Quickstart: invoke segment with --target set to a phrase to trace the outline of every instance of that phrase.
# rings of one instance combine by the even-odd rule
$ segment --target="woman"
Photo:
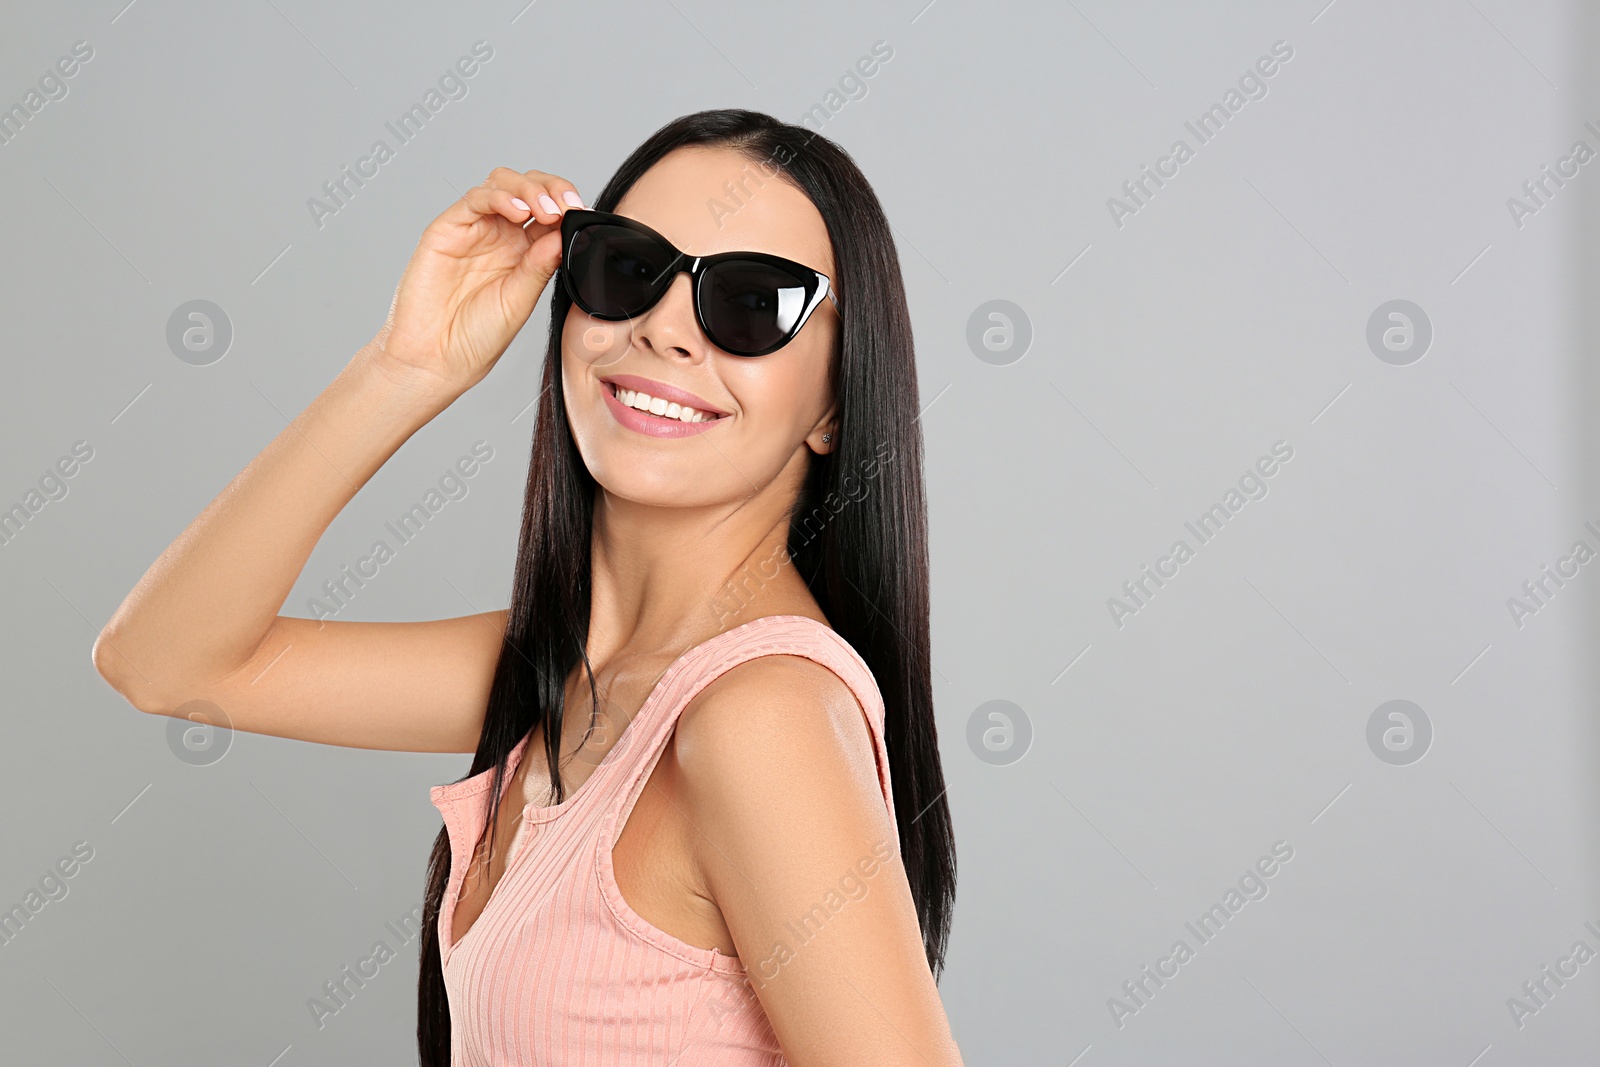
[[[234,728],[341,746],[476,754],[467,779],[432,790],[445,822],[428,868],[417,1030],[422,1064],[960,1064],[937,991],[953,904],[955,859],[931,704],[925,521],[913,343],[897,257],[881,207],[850,157],[827,139],[752,111],[691,114],[660,129],[624,163],[590,210],[570,182],[545,172],[498,169],[426,228],[378,335],[164,552],[108,623],[93,651],[97,669],[140,710],[171,715],[196,699],[218,706]],[[320,621],[276,615],[326,525],[404,440],[490,371],[558,271],[510,609],[416,624]]]

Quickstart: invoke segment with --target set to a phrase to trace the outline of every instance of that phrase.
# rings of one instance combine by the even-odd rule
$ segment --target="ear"
[[[837,404],[833,403],[805,439],[807,444],[816,454],[828,454],[839,446],[839,434],[837,418]],[[826,434],[829,440],[822,440]]]

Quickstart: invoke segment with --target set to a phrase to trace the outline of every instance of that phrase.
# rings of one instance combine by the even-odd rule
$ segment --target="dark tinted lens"
[[[729,261],[712,267],[703,282],[702,309],[711,339],[724,350],[735,353],[750,353],[770,348],[787,338],[806,306],[808,298],[807,280],[792,272],[776,266],[753,261]]]
[[[566,264],[581,302],[591,315],[615,319],[632,317],[643,312],[655,300],[674,255],[649,237],[624,227],[607,224],[595,224],[581,228],[574,236]]]

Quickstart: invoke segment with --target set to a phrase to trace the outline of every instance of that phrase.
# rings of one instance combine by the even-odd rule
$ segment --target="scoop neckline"
[[[615,762],[614,758],[624,749],[630,734],[651,710],[671,679],[696,656],[712,649],[731,636],[756,625],[782,620],[803,620],[833,632],[830,624],[805,615],[780,614],[762,616],[710,637],[685,650],[668,666],[647,695],[637,712],[591,775],[558,805],[525,804],[521,816],[524,822],[546,822],[558,818],[591,791],[591,787]],[[525,842],[514,854],[490,891],[483,908],[459,939],[454,936],[455,915],[459,906],[462,885],[452,873],[453,892],[448,893],[448,914],[441,908],[441,925],[448,923],[449,944],[441,941],[443,965],[447,965],[459,949],[482,924],[485,916],[516,863],[529,852]],[[490,788],[494,768],[490,767],[468,779],[431,789],[436,803],[448,804]],[[502,787],[502,796],[510,784],[531,737],[531,729],[510,752]]]
[[[588,778],[557,805],[542,805],[531,801],[524,803],[522,818],[540,822],[556,818],[568,811],[615,760],[619,753],[624,752],[638,739],[635,728],[654,707],[670,680],[694,657],[708,651],[724,639],[754,625],[772,620],[801,619],[824,626],[828,625],[809,616],[797,615],[769,615],[756,618],[731,629],[715,634],[680,653],[667,667],[648,693],[635,714]],[[512,758],[508,758],[507,779],[515,774],[531,738],[531,728],[514,749]]]
[[[639,709],[588,778],[557,805],[542,805],[529,801],[523,805],[522,818],[540,822],[549,821],[569,811],[597,779],[611,767],[620,753],[630,745],[635,727],[655,705],[671,680],[694,658],[711,650],[730,637],[755,626],[790,620],[802,620],[833,632],[831,624],[806,615],[790,614],[776,614],[761,616],[714,635],[686,649],[668,665],[646,696]],[[449,803],[486,791],[491,787],[493,766],[470,777],[453,783],[431,787],[436,801]],[[525,755],[531,736],[531,729],[509,752],[502,791],[503,796]]]

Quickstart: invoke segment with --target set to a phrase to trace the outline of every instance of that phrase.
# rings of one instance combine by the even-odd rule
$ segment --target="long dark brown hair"
[[[738,151],[773,180],[786,180],[808,196],[824,220],[831,240],[842,326],[830,377],[838,407],[834,451],[814,456],[790,519],[787,547],[795,566],[835,631],[852,645],[871,669],[884,700],[887,749],[901,853],[934,980],[942,973],[954,899],[956,867],[953,835],[937,741],[930,674],[928,554],[918,394],[911,324],[896,248],[882,206],[853,160],[835,143],[805,128],[740,108],[691,113],[660,128],[623,163],[592,206],[612,212],[629,189],[668,152],[690,144]],[[470,777],[493,768],[488,826],[494,825],[510,751],[539,724],[556,802],[563,800],[559,760],[566,679],[582,663],[595,709],[601,707],[587,653],[594,481],[580,456],[566,417],[561,372],[561,336],[571,301],[557,277],[550,284],[549,333],[508,620]],[[452,861],[448,831],[440,830],[429,861],[422,928],[417,1034],[422,1067],[449,1067],[450,1023],[437,926]]]

